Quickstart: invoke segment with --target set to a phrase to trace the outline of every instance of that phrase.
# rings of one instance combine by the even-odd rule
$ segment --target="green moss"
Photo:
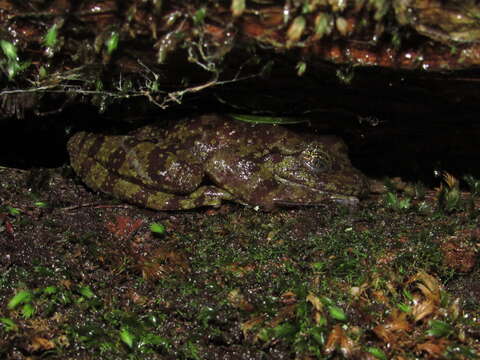
[[[47,354],[53,359],[94,356],[99,359],[125,358],[140,359],[178,358],[204,358],[213,354],[221,357],[227,351],[234,351],[244,356],[268,358],[273,352],[285,358],[306,357],[317,359],[341,357],[340,349],[350,343],[357,357],[419,358],[416,346],[428,340],[430,335],[439,341],[448,340],[444,353],[453,358],[472,358],[479,350],[475,335],[479,326],[474,320],[480,313],[478,301],[470,295],[478,280],[478,268],[465,275],[445,264],[441,246],[445,240],[458,239],[468,248],[474,248],[477,220],[461,209],[448,214],[416,212],[417,196],[411,192],[412,207],[405,211],[393,211],[381,200],[362,203],[354,210],[330,204],[315,208],[285,209],[268,214],[232,204],[215,210],[164,213],[141,211],[135,207],[126,208],[106,207],[77,209],[74,217],[59,211],[47,212],[39,219],[31,219],[28,225],[19,222],[28,214],[12,214],[4,207],[5,218],[15,225],[16,252],[4,249],[17,263],[0,273],[0,337],[27,336],[33,324],[49,323],[49,337],[57,346]],[[118,216],[127,216],[145,223],[162,223],[167,230],[162,237],[154,236],[146,226],[130,234],[116,235],[107,224]],[[159,260],[143,259],[159,251],[182,254],[185,268],[164,257]],[[392,325],[407,324],[412,330],[395,332],[394,340],[383,340],[378,334]],[[416,321],[418,306],[429,299],[434,302],[433,312]],[[149,278],[143,274],[142,265],[146,260],[162,266],[156,275]],[[22,289],[32,295],[28,301],[19,301],[14,308],[8,310],[8,303]],[[336,337],[344,340],[334,344],[327,355],[328,345]],[[431,195],[423,200],[431,207],[435,205]],[[9,348],[1,347],[0,355],[8,354]]]

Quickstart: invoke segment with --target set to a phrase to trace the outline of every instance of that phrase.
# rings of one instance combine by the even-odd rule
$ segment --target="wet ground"
[[[375,183],[378,192],[362,202],[356,210],[331,204],[315,207],[288,209],[267,213],[232,204],[218,208],[184,212],[154,212],[121,203],[88,190],[65,168],[29,171],[0,167],[0,357],[8,359],[313,359],[411,359],[418,358],[473,359],[480,354],[480,270],[478,264],[480,229],[478,224],[480,183],[473,178],[460,189],[454,178],[445,178],[441,189],[428,188],[419,184],[406,184],[397,178]]]

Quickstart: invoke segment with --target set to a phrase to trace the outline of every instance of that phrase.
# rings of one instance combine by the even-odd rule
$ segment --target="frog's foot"
[[[360,201],[358,197],[352,196],[335,195],[331,195],[325,194],[325,196],[318,198],[313,198],[309,200],[296,201],[292,200],[284,199],[273,199],[273,204],[276,206],[286,207],[307,206],[317,206],[324,203],[329,201],[335,203],[348,207],[355,208],[358,206]]]
[[[360,202],[359,198],[355,196],[337,195],[333,195],[329,198],[334,202],[340,204],[347,207],[353,208],[357,208]]]
[[[214,186],[202,186],[193,192],[185,195],[173,194],[147,188],[130,182],[123,179],[117,179],[113,187],[100,188],[99,190],[112,194],[118,198],[140,206],[156,210],[186,210],[206,206],[211,206],[216,207],[220,206],[223,200],[232,200],[233,196],[224,190]]]
[[[274,198],[273,201],[274,206],[281,207],[313,206],[316,206],[330,202],[333,203],[339,204],[346,207],[356,209],[360,201],[358,197],[352,196],[340,195],[324,194],[319,196],[318,194],[314,194],[307,198],[299,200],[290,199],[282,198],[278,199]]]
[[[231,194],[226,191],[215,186],[202,186],[190,194],[184,195],[170,194],[157,191],[152,191],[148,195],[146,203],[140,205],[157,210],[184,210],[207,206],[211,206],[216,207],[220,206],[223,200],[233,200],[234,198]],[[148,191],[148,189],[141,189],[144,191]]]

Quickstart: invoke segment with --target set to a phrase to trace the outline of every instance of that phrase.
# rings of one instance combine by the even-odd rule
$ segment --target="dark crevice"
[[[310,123],[293,126],[299,131],[315,132],[321,134],[335,134],[343,138],[349,146],[350,157],[354,165],[369,176],[377,178],[399,176],[406,180],[423,182],[429,185],[438,185],[438,180],[435,176],[435,172],[447,171],[458,178],[468,173],[480,178],[480,167],[478,161],[478,140],[480,136],[480,124],[475,121],[476,114],[472,112],[466,113],[454,108],[450,111],[430,112],[427,119],[422,114],[417,117],[401,118],[400,114],[388,113],[379,113],[368,117],[358,116],[345,112],[321,112],[309,114]],[[71,133],[83,129],[102,132],[123,132],[155,119],[168,119],[172,121],[192,113],[228,111],[221,104],[213,103],[202,108],[194,103],[190,108],[176,109],[156,115],[152,113],[142,116],[135,112],[133,107],[123,106],[101,115],[92,107],[84,106],[71,107],[60,114],[48,117],[27,116],[22,120],[12,119],[0,121],[0,165],[26,169],[42,167],[57,167],[67,163],[66,142]]]

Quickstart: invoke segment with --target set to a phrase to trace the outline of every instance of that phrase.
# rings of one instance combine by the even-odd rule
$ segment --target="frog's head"
[[[348,149],[342,140],[333,136],[322,136],[304,144],[303,148],[295,154],[284,156],[282,160],[275,165],[274,176],[277,182],[283,184],[284,188],[283,194],[279,195],[276,201],[279,204],[316,204],[328,199],[347,204],[354,204],[358,202],[358,198],[365,194],[368,188],[366,177],[359,171],[353,167],[348,157]]]

